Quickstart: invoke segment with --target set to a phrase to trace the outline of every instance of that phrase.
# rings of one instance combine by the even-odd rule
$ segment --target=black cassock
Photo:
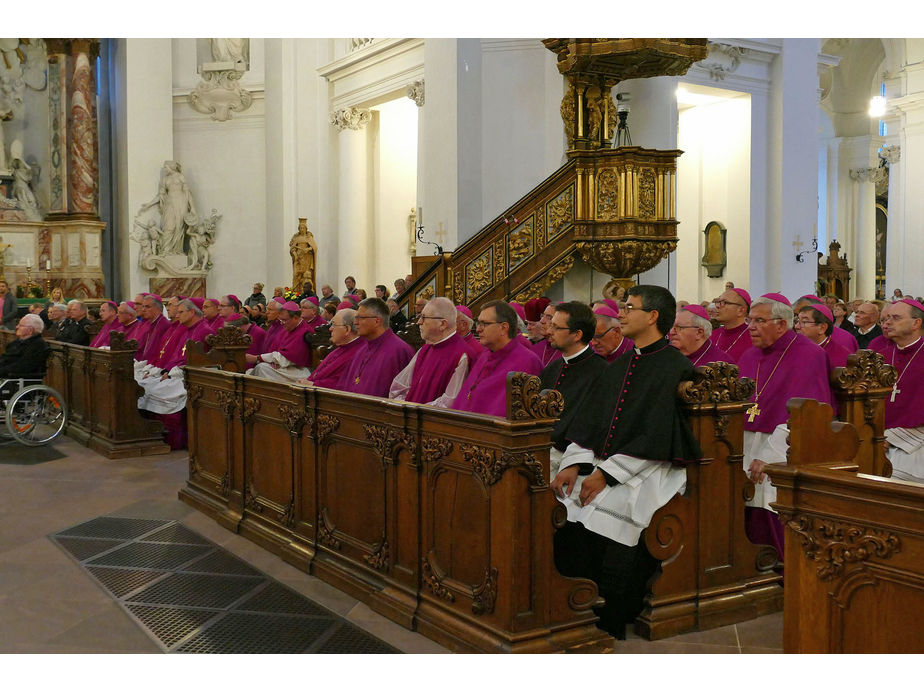
[[[600,377],[609,365],[604,358],[600,356],[588,346],[584,351],[566,362],[564,358],[552,360],[542,371],[540,377],[542,389],[554,389],[560,391],[565,402],[562,417],[556,425],[552,434],[553,446],[563,452],[568,444],[564,437],[567,419],[572,409],[579,407],[581,398],[589,391],[593,382]]]
[[[45,375],[47,358],[49,351],[49,346],[43,339],[41,335],[34,335],[25,339],[17,339],[7,345],[5,352],[0,357],[0,378],[41,378]]]
[[[668,463],[701,460],[702,452],[677,399],[678,384],[693,378],[694,372],[689,360],[662,338],[641,349],[634,348],[617,358],[593,383],[578,405],[563,415],[564,440],[593,451],[596,457],[604,460],[615,454]],[[646,550],[644,539],[630,547],[589,530],[580,523],[568,522],[555,534],[555,560],[557,569],[565,576],[589,578],[597,583],[606,605],[595,611],[600,618],[599,626],[619,638],[625,638],[625,624],[632,622],[641,610],[648,581],[660,565]],[[606,482],[612,486],[617,481],[605,473]],[[584,475],[592,470],[580,470]]]

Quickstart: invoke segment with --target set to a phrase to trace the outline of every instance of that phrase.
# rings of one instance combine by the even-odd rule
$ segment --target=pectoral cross
[[[354,381],[355,384],[358,384],[360,381],[360,376],[357,376]]]
[[[892,391],[890,399],[890,402],[894,403],[896,398],[896,395],[900,394],[902,392],[901,390],[897,388],[897,383],[893,385]]]
[[[184,356],[185,356],[186,348],[186,346],[185,343],[181,351],[181,355]]]
[[[746,411],[748,418],[748,422],[750,423],[754,421],[755,417],[760,415],[760,411],[756,402]]]

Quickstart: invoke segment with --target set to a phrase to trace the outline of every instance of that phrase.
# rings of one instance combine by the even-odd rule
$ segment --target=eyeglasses
[[[693,329],[703,329],[698,326],[694,325],[673,325],[671,330]]]
[[[614,329],[614,327],[611,327],[599,334],[595,334],[592,338],[592,341],[598,341],[602,339],[605,335]]]
[[[442,318],[434,316],[424,316],[422,315],[418,317],[418,321],[426,320],[427,319],[444,320],[444,318]]]
[[[564,330],[569,332],[573,332],[574,331],[570,328],[566,326],[559,326],[552,324],[549,327],[549,329],[557,331],[561,331]]]
[[[758,325],[758,327],[762,326],[768,322],[776,321],[780,320],[784,320],[784,318],[772,318],[768,319],[758,318],[746,318],[744,323],[748,325],[753,324]]]
[[[648,312],[652,312],[653,309],[645,309],[641,306],[634,306],[627,303],[622,311],[628,314],[634,311]]]
[[[718,299],[713,301],[713,303],[717,308],[721,308],[727,305],[733,305],[742,306],[746,307],[746,304],[728,301],[723,299]]]
[[[506,321],[485,321],[475,320],[474,323],[475,328],[482,325],[482,327],[490,325],[499,324]]]
[[[802,326],[811,325],[815,325],[819,324],[819,323],[815,321],[802,319],[797,319],[796,323]]]

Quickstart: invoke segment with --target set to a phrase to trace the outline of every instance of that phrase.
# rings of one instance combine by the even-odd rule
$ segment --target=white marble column
[[[924,174],[924,89],[899,99],[895,104],[901,116],[901,126],[898,139],[901,147],[901,160],[898,167],[898,175],[890,183],[889,218],[889,234],[887,242],[890,248],[895,247],[896,253],[890,255],[893,261],[891,265],[887,265],[887,296],[895,288],[899,288],[907,295],[924,296],[924,275],[921,270],[924,265],[924,245],[921,241],[921,221],[924,217],[924,197],[921,193],[920,182]],[[899,192],[894,201],[892,195],[893,191]]]
[[[370,284],[374,280],[371,274],[370,231],[371,216],[369,207],[370,185],[369,153],[366,126],[372,121],[372,113],[369,109],[353,108],[344,108],[330,114],[330,122],[338,129],[339,169],[338,222],[339,248],[336,293],[342,294],[345,289],[342,282],[345,276],[351,275],[356,278],[357,286],[365,288],[371,295]]]
[[[885,173],[883,169],[876,167],[850,169],[851,180],[855,181],[855,192],[857,206],[855,242],[856,242],[856,271],[852,285],[854,294],[866,298],[875,298],[876,251],[875,204],[875,186]]]
[[[117,175],[117,218],[113,224],[117,235],[117,254],[121,268],[120,294],[128,299],[140,292],[149,290],[148,281],[138,266],[139,245],[129,239],[134,217],[141,205],[150,201],[157,195],[160,172],[165,160],[173,160],[172,39],[118,39],[116,47],[116,62],[113,107],[114,158]]]

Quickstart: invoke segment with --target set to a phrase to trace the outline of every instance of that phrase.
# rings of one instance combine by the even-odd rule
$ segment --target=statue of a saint
[[[249,39],[241,38],[210,38],[209,40],[213,61],[221,63],[225,62],[240,63],[249,63]]]
[[[175,161],[165,161],[162,169],[158,194],[150,203],[142,206],[140,213],[157,205],[161,218],[160,230],[157,236],[157,255],[162,256],[184,254],[184,241],[190,229],[198,225],[198,217],[191,193],[180,164]]]
[[[31,188],[31,184],[33,177],[33,168],[21,158],[17,157],[12,160],[12,171],[14,178],[12,188],[12,197],[26,214],[27,218],[31,221],[42,221],[42,215],[39,209],[37,200]]]
[[[0,103],[0,172],[7,172],[9,167],[6,150],[6,146],[3,126],[2,122],[11,120],[13,116],[13,112],[11,108],[6,108]]]
[[[306,218],[300,218],[298,231],[290,241],[290,255],[292,259],[293,271],[292,287],[302,287],[305,282],[311,282],[315,287],[315,261],[316,245],[312,234],[308,231]]]

